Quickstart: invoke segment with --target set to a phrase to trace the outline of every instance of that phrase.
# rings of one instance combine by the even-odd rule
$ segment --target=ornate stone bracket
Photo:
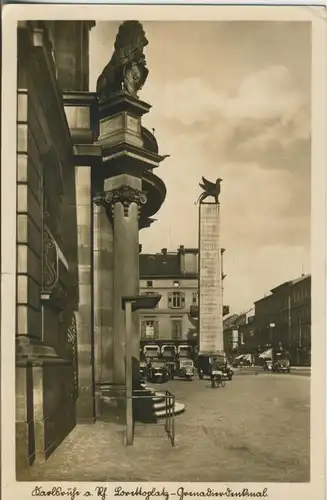
[[[113,216],[113,208],[116,203],[121,203],[124,208],[124,215],[126,218],[129,214],[129,208],[132,203],[136,203],[140,207],[146,204],[147,200],[146,193],[126,185],[123,185],[119,187],[112,190],[96,194],[94,198],[94,202],[99,205],[103,206],[107,208],[111,208],[111,212]]]
[[[63,310],[67,296],[67,280],[69,271],[68,264],[63,254],[49,229],[45,225],[43,233],[43,268],[42,279],[41,302],[44,304],[48,304],[49,306],[58,310]]]

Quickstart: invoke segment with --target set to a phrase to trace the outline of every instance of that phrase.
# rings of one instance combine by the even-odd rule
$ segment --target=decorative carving
[[[68,271],[68,264],[53,236],[47,226],[44,226],[43,235],[43,264],[42,283],[41,300],[44,302],[48,302],[55,308],[61,310],[63,309],[67,298],[67,291],[60,281],[60,267],[63,266],[67,273]]]
[[[123,92],[136,97],[139,90],[143,87],[148,75],[148,70],[146,66],[146,61],[144,53],[144,47],[148,45],[148,41],[146,37],[141,23],[137,21],[124,21],[119,28],[114,47],[114,52],[109,62],[105,67],[97,81],[97,92],[100,102],[105,102],[111,95]]]
[[[74,385],[74,399],[77,399],[78,395],[78,374],[77,351],[77,330],[75,313],[73,312],[70,326],[68,327],[67,334],[67,339],[72,348],[73,375]]]
[[[110,191],[106,191],[102,193],[97,194],[94,198],[94,202],[99,205],[105,206],[105,207],[113,209],[114,205],[119,202],[123,205],[124,209],[124,214],[126,218],[129,213],[129,208],[132,203],[136,203],[139,207],[147,203],[147,197],[145,192],[136,189],[126,185],[123,185]]]
[[[209,196],[214,198],[216,204],[219,204],[219,197],[221,190],[221,185],[222,179],[218,178],[214,184],[203,177],[202,178],[202,183],[199,183],[199,185],[204,191],[199,197],[196,203],[200,202],[200,204]]]
[[[48,228],[44,228],[43,237],[43,290],[52,290],[58,282],[59,272],[59,266],[58,257],[54,240],[47,229]]]

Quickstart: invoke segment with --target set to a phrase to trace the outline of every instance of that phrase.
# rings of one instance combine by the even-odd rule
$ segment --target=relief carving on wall
[[[67,338],[68,342],[71,346],[72,352],[73,373],[74,387],[74,399],[77,399],[78,395],[78,371],[77,348],[77,329],[75,313],[72,313],[71,323],[67,331]]]
[[[68,294],[65,281],[67,281],[66,275],[68,274],[68,264],[61,251],[51,232],[47,226],[44,226],[43,235],[43,259],[41,300],[44,304],[46,303],[51,307],[59,311],[64,309]]]

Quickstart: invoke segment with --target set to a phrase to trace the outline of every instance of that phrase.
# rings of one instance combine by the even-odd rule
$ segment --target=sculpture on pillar
[[[148,70],[144,53],[144,47],[148,45],[148,41],[146,37],[141,23],[137,21],[125,21],[120,25],[114,47],[114,52],[109,62],[103,70],[97,81],[97,92],[100,102],[104,102],[113,95],[123,92],[136,97],[139,90],[143,87],[148,75]]]
[[[222,179],[218,178],[215,183],[209,181],[203,177],[202,178],[202,183],[199,183],[199,185],[204,191],[199,197],[195,204],[200,203],[201,204],[205,199],[209,197],[209,196],[214,198],[216,204],[219,204],[219,197],[221,190],[221,185]]]

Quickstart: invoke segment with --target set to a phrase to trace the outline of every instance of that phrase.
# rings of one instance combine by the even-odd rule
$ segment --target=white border
[[[3,10],[3,75],[2,98],[2,162],[1,183],[2,197],[1,201],[2,213],[2,286],[1,290],[2,370],[1,384],[3,402],[1,406],[2,436],[2,491],[4,500],[31,498],[32,483],[16,483],[14,458],[15,440],[14,410],[15,406],[14,361],[15,323],[16,209],[16,26],[17,20],[38,19],[111,20],[138,19],[142,21],[157,20],[249,20],[312,21],[312,193],[312,335],[311,436],[311,483],[296,484],[269,483],[271,484],[247,483],[246,487],[256,490],[268,486],[270,499],[322,500],[325,486],[324,444],[325,348],[326,325],[325,316],[326,292],[325,260],[326,250],[326,142],[326,9],[307,6],[295,7],[215,6],[211,7],[185,6],[132,6],[38,5],[6,5]],[[209,484],[194,483],[187,485],[194,491],[204,490]],[[169,492],[176,490],[176,483],[164,483]],[[225,484],[219,483],[209,485],[216,489],[224,489]],[[242,488],[244,484],[232,483],[234,489]],[[79,488],[86,488],[89,483],[78,483]],[[115,483],[109,483],[109,490],[113,490]],[[126,483],[126,487],[132,489],[133,483]],[[153,484],[159,483],[146,483],[147,489]],[[47,490],[53,484],[47,482]]]

